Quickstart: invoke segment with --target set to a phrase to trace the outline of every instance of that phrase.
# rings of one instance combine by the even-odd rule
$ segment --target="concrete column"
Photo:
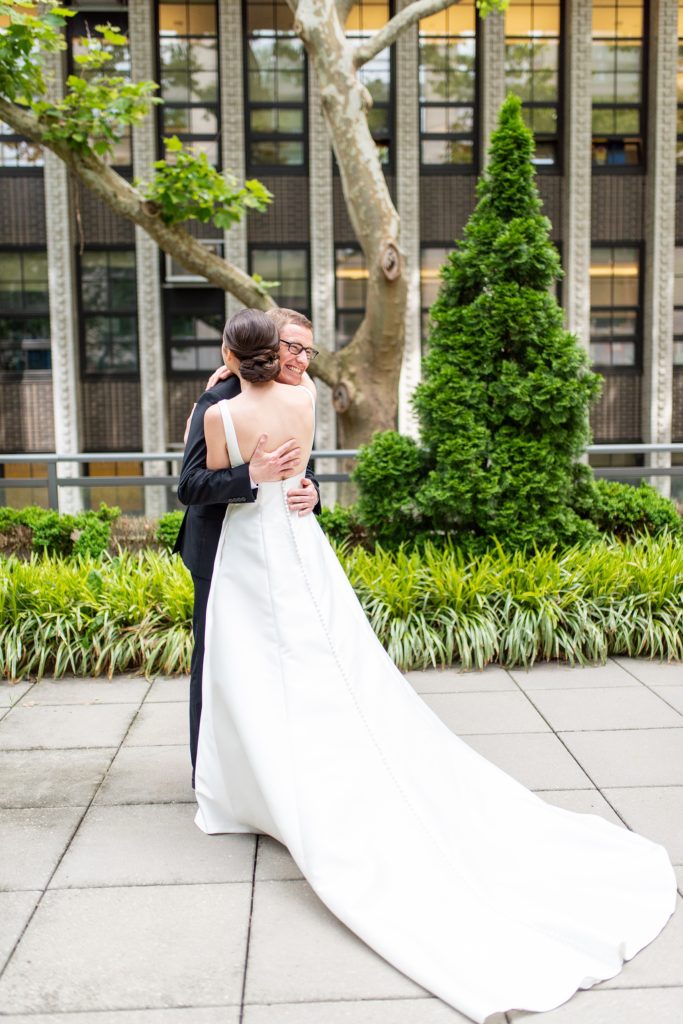
[[[81,398],[79,382],[79,350],[75,300],[77,286],[75,266],[75,244],[69,176],[66,165],[49,151],[44,149],[44,177],[48,267],[53,399],[56,452],[60,454],[80,453],[80,436]],[[45,56],[46,72],[51,75],[50,95],[55,101],[63,97],[66,68],[63,52]],[[81,491],[76,488],[61,488],[59,492],[59,512],[75,513],[83,508]],[[65,477],[80,475],[81,465],[69,462],[58,467],[58,475]]]
[[[643,439],[645,443],[670,443],[672,434],[673,302],[675,225],[676,161],[676,84],[678,53],[678,0],[652,0],[650,15],[649,91],[646,203],[645,208],[645,246],[643,332]],[[646,458],[646,465],[664,467],[671,466],[671,453],[658,453]],[[665,494],[670,494],[670,477],[653,477],[652,482]]]
[[[333,212],[332,150],[322,111],[318,82],[313,68],[309,61],[308,70],[309,99],[308,116],[310,252],[311,256],[311,308],[316,348],[335,349],[335,281]],[[315,445],[317,449],[330,450],[337,447],[337,427],[331,389],[320,381],[316,381],[317,395]],[[321,486],[323,503],[328,506],[337,502],[338,486],[333,482]],[[339,462],[331,459],[317,461],[316,468],[319,473],[333,473],[341,468]]]
[[[242,5],[236,0],[219,0],[219,38],[221,157],[222,167],[235,175],[242,182],[246,175],[243,72],[243,62],[246,57],[243,50]],[[247,225],[246,216],[238,223],[232,226],[224,235],[225,258],[243,270],[248,270]],[[226,293],[226,316],[230,317],[242,307],[242,303],[229,293]]]
[[[491,135],[497,126],[499,111],[505,97],[505,74],[504,70],[505,48],[505,13],[493,12],[480,21],[480,34],[479,38],[481,77],[480,131],[481,165],[483,169],[488,164],[488,149]]]
[[[159,250],[155,242],[140,228],[135,228],[138,317],[138,333],[142,426],[142,444],[144,452],[165,451],[167,446],[166,417],[166,396]],[[129,0],[129,37],[133,80],[156,80],[156,39],[154,16],[155,4],[150,0]],[[156,118],[153,113],[133,129],[133,159],[134,177],[149,181],[157,155],[157,139]],[[145,514],[155,517],[166,512],[165,488],[147,486],[145,490]],[[163,475],[165,466],[158,463],[144,463],[144,475]]]
[[[590,332],[590,257],[591,235],[591,115],[592,111],[591,62],[592,0],[568,0],[564,32],[564,39],[568,70],[568,78],[564,111],[565,173],[566,184],[563,200],[564,219],[563,242],[563,264],[565,272],[562,288],[567,328],[576,335],[584,348],[588,351]]]
[[[396,136],[397,207],[401,220],[401,246],[405,254],[408,279],[408,298],[406,311],[404,355],[399,387],[398,429],[402,433],[417,438],[419,432],[418,421],[411,404],[412,395],[421,375],[420,254],[420,152],[418,76],[419,72],[418,25],[413,25],[397,39],[395,67],[396,71]],[[399,9],[405,6],[409,0],[400,0]]]

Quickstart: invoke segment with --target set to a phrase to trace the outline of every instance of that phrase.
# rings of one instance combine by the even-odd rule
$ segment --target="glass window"
[[[643,53],[644,13],[642,0],[593,0],[592,48],[592,161],[595,168],[637,167],[643,164],[643,139],[642,124],[644,93]]]
[[[85,79],[90,80],[101,74],[108,76],[119,76],[126,79],[131,78],[131,65],[129,46],[115,46],[108,44],[96,30],[97,25],[108,23],[119,29],[123,35],[127,35],[128,29],[127,13],[109,12],[105,15],[100,13],[78,13],[68,21],[67,26],[69,45],[69,58],[70,72]],[[122,139],[114,146],[111,156],[106,158],[108,162],[116,166],[132,166],[132,140],[130,127],[126,127]],[[94,47],[111,55],[113,59],[104,65],[101,71],[83,69],[74,59],[89,52]],[[88,47],[88,38],[95,41]]]
[[[165,327],[169,370],[172,375],[208,377],[222,362],[221,348],[222,334],[225,323],[225,297],[223,292],[214,288],[193,289],[189,288],[175,288],[165,290]]]
[[[30,142],[14,132],[12,128],[0,120],[0,168],[6,169],[13,168],[20,168],[25,169],[30,168],[41,169],[44,163],[42,147]]]
[[[0,251],[0,373],[22,374],[28,371],[50,371],[51,365],[50,332],[47,255],[45,251],[12,251]]]
[[[620,367],[637,365],[640,345],[640,253],[638,248],[630,246],[594,246],[591,250],[590,280],[591,324],[590,353],[596,367]]]
[[[91,486],[84,486],[81,492],[87,509],[98,509],[101,503],[118,506],[125,515],[144,515],[144,486],[129,484],[97,486],[94,481]],[[143,463],[135,461],[94,461],[83,465],[84,474],[96,481],[97,477],[130,477],[143,475]]]
[[[359,79],[371,95],[373,104],[368,114],[368,123],[373,138],[378,146],[380,161],[385,167],[392,162],[391,139],[393,132],[392,86],[392,58],[391,49],[387,47],[360,68],[358,72]],[[389,21],[391,14],[389,0],[358,0],[351,9],[346,21],[345,30],[348,39],[359,42],[368,38]]]
[[[88,250],[80,255],[80,278],[81,326],[84,353],[83,366],[84,374],[136,374],[138,369],[137,304],[135,253],[131,250]]]
[[[475,160],[476,35],[476,14],[474,0],[464,0],[459,4],[420,21],[419,36],[419,83],[421,158],[421,166],[454,166],[472,170]]]
[[[269,290],[269,294],[275,299],[279,306],[296,310],[308,316],[310,309],[310,300],[308,254],[307,249],[299,248],[276,249],[268,248],[252,248],[250,254],[250,274],[257,274],[266,281],[277,282],[277,286]]]
[[[246,80],[246,127],[248,160],[250,167],[261,171],[265,168],[303,167],[306,159],[305,145],[306,131],[306,62],[304,46],[293,30],[293,15],[285,0],[250,0],[246,5],[247,57]]]
[[[335,257],[336,308],[336,349],[342,348],[351,341],[364,316],[366,303],[368,274],[364,255],[357,245],[336,246]]]
[[[220,166],[219,139],[219,81],[217,15],[215,3],[204,3],[193,0],[182,0],[176,3],[160,3],[159,8],[159,54],[160,94],[165,103],[159,108],[163,136],[177,135],[184,143],[205,154],[213,166]]]
[[[423,343],[427,340],[429,329],[429,311],[436,299],[441,285],[440,270],[445,263],[452,246],[448,244],[436,246],[424,246],[421,250],[420,284],[421,292],[422,334]]]
[[[534,133],[536,144],[534,162],[539,167],[557,166],[559,142],[561,10],[560,0],[512,0],[506,12],[505,63],[506,89],[522,99],[522,112],[527,125]]]

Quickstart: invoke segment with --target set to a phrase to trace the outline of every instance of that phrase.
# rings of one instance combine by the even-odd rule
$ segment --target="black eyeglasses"
[[[305,353],[309,363],[319,355],[319,351],[314,348],[305,346],[296,342],[290,342],[280,339],[280,344],[285,345],[291,354],[296,355],[303,353]]]

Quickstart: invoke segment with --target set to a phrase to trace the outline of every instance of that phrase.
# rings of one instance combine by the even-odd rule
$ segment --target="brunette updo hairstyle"
[[[240,361],[239,373],[244,380],[251,383],[265,383],[275,379],[280,372],[279,351],[279,336],[277,326],[264,312],[256,309],[244,309],[233,315],[225,325],[222,344],[224,349],[233,352]]]

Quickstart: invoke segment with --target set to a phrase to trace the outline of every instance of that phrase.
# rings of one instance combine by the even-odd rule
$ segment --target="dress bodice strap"
[[[223,422],[227,449],[231,467],[234,468],[245,464],[241,454],[238,443],[235,428],[229,408],[229,400],[223,400],[218,403]]]

